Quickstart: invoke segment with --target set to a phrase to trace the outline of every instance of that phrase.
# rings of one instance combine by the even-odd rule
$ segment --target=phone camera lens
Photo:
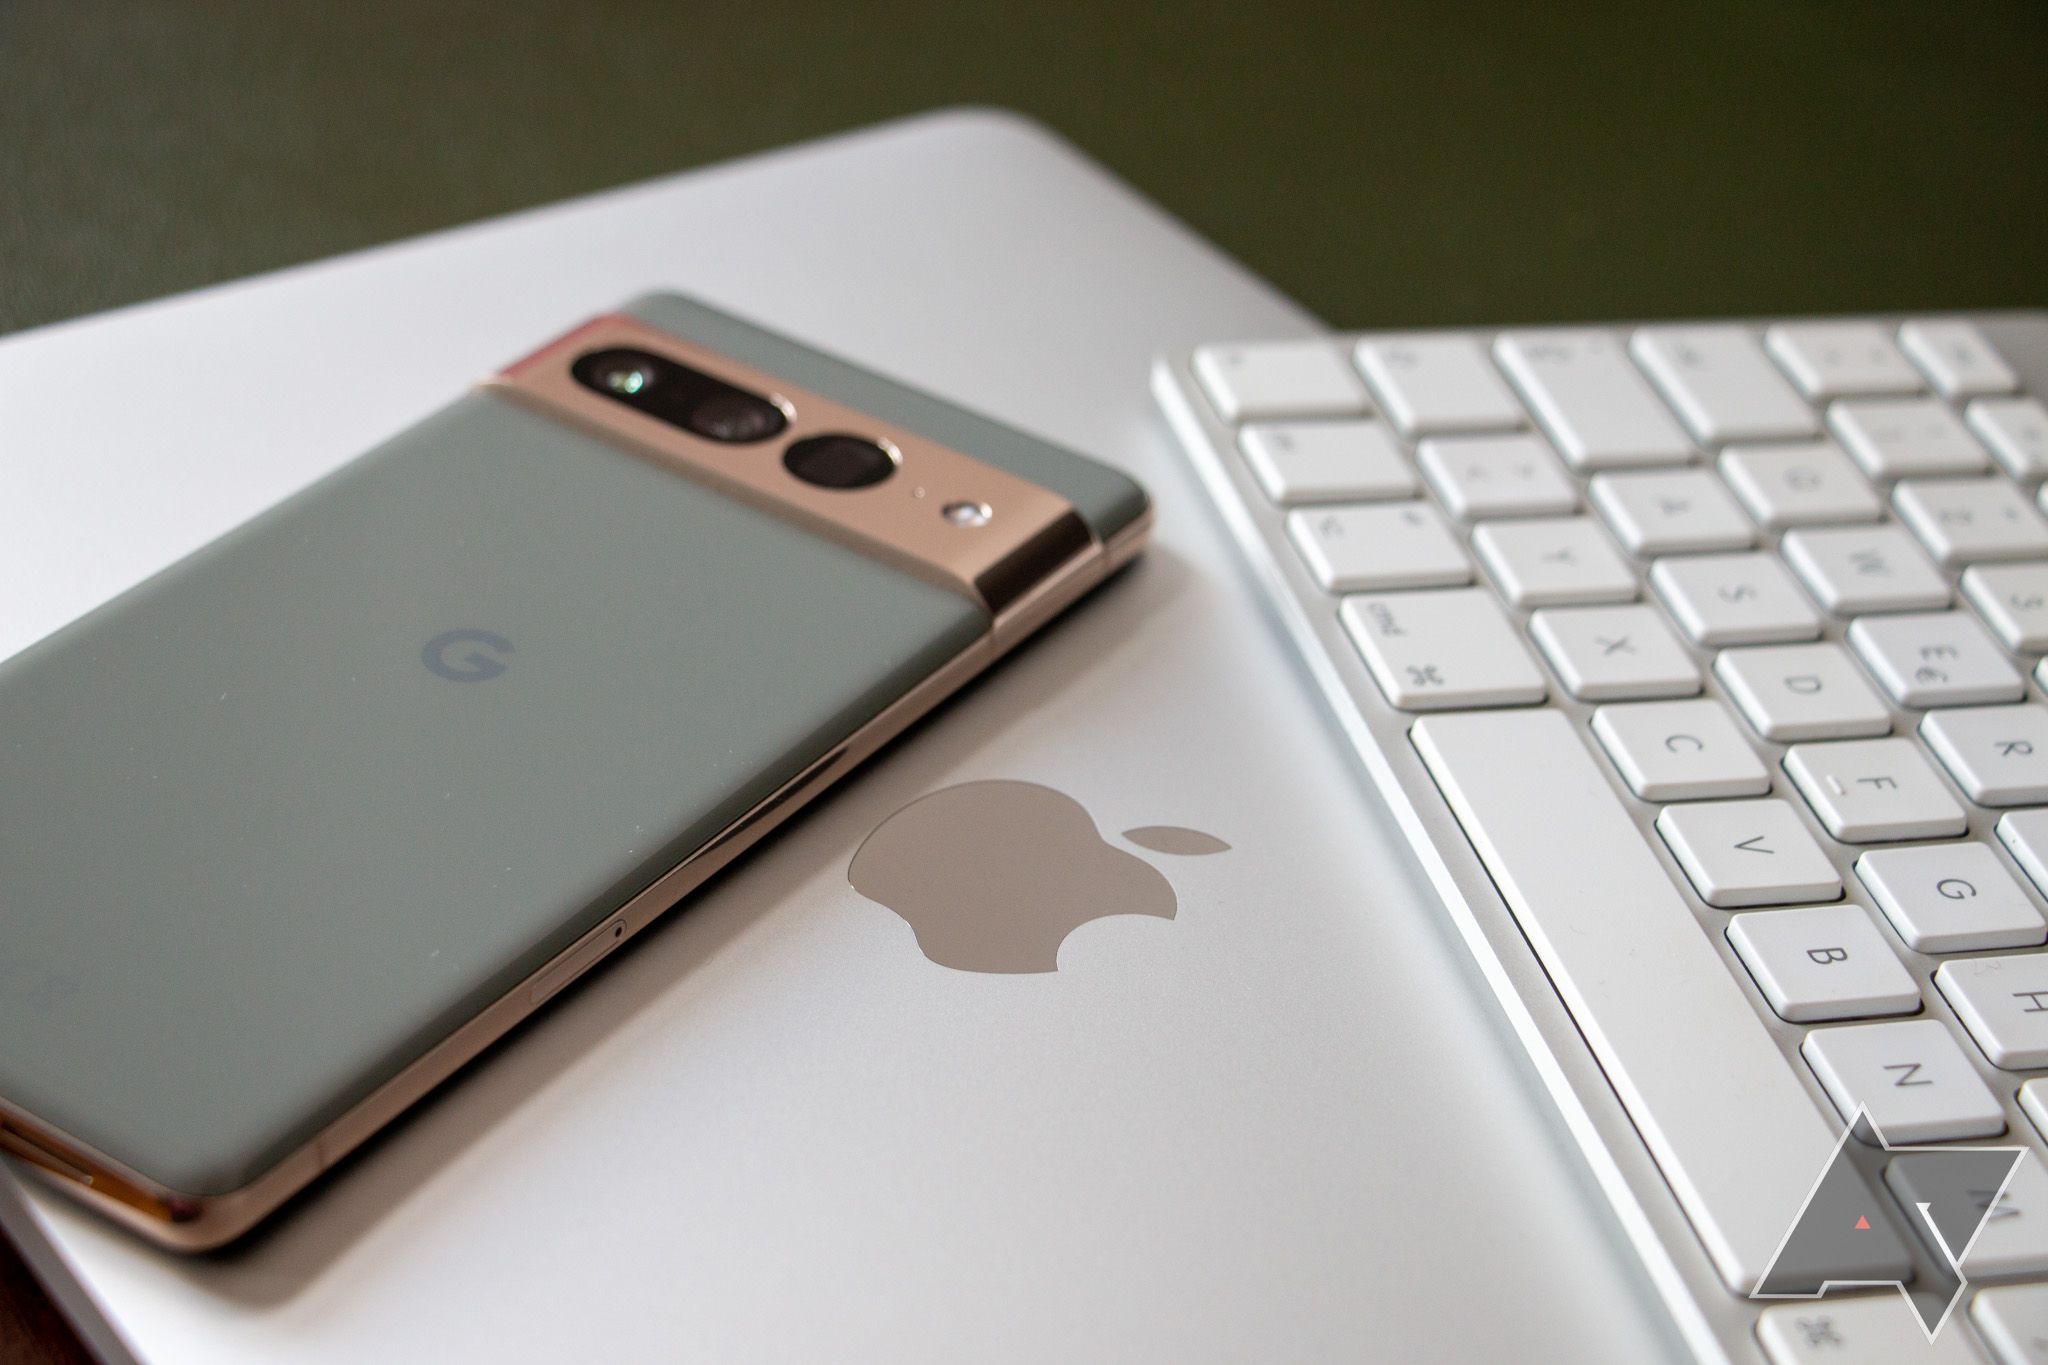
[[[613,348],[587,354],[579,358],[572,367],[573,376],[584,386],[631,405],[642,406],[653,400],[662,387],[667,367],[660,358],[648,352],[625,348]]]
[[[741,443],[763,440],[780,432],[787,423],[783,411],[767,400],[737,389],[724,389],[709,394],[692,407],[683,425],[692,432],[720,442]]]
[[[790,445],[783,457],[785,468],[798,479],[816,486],[834,489],[856,489],[876,484],[888,478],[895,470],[897,457],[874,441],[842,434],[808,437]]]
[[[638,395],[654,384],[655,376],[650,368],[629,362],[617,362],[602,369],[597,377],[599,383],[610,392],[624,396]]]

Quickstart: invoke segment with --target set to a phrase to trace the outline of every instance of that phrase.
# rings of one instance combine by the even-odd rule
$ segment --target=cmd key
[[[1481,589],[1360,594],[1345,597],[1338,615],[1389,703],[1402,711],[1521,705],[1542,701],[1548,692],[1544,678],[1492,596]]]

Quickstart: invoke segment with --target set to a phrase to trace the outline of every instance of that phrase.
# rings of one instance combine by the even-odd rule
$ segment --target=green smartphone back
[[[989,618],[973,601],[483,390],[468,396],[0,667],[0,1098],[173,1191],[203,1197],[244,1187],[985,633]],[[687,300],[658,294],[631,305],[640,319],[982,458],[1065,496],[1104,540],[1143,512],[1143,493],[1113,471]]]

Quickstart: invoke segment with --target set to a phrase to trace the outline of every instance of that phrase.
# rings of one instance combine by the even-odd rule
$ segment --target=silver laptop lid
[[[674,285],[1123,466],[1152,490],[1160,526],[1147,561],[963,697],[330,1178],[241,1251],[195,1263],[169,1259],[49,1197],[0,1178],[0,1216],[98,1338],[158,1359],[508,1358],[941,1359],[1657,1358],[1677,1347],[1493,1006],[1255,600],[1208,504],[1153,418],[1144,380],[1155,351],[1219,336],[1306,334],[1314,322],[1055,140],[1002,114],[936,115],[0,342],[6,449],[0,498],[0,652],[11,652],[402,426],[535,340],[633,291]],[[1019,859],[1018,839],[1044,858],[1072,915],[1035,921],[1016,962],[943,965],[946,919],[1017,906],[975,873]],[[944,863],[906,892],[902,869],[921,845]]]

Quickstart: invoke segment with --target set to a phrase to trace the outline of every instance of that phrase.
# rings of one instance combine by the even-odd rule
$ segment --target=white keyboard
[[[1774,1361],[1926,1359],[2048,1363],[2048,950],[2048,409],[2048,313],[1354,335],[1204,346],[1159,362],[1156,395],[1525,1042],[1690,1342],[1705,1356]],[[1859,1106],[1893,1146],[1991,1140],[2031,1148],[1995,1214],[1996,1250],[1965,1259],[1971,1293],[1930,1348],[1896,1291],[1773,1304],[1748,1299]],[[1841,1278],[1911,1277],[1934,1260],[1897,1203]]]

